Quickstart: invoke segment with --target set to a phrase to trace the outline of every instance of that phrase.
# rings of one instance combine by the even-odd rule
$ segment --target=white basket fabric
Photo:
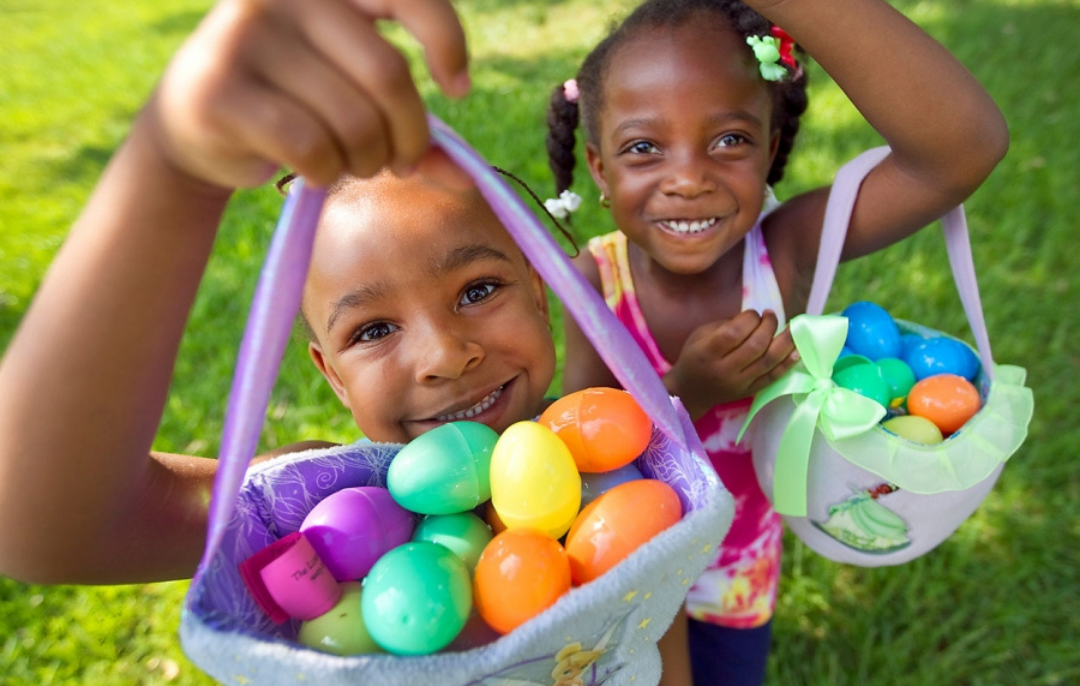
[[[877,148],[857,157],[839,172],[829,201],[815,279],[806,314],[792,319],[792,332],[804,360],[774,385],[757,394],[748,429],[759,483],[793,533],[814,551],[834,561],[868,567],[902,564],[925,554],[949,537],[977,508],[991,490],[1006,462],[1025,440],[1033,409],[1033,396],[1023,368],[993,363],[980,304],[962,208],[956,208],[942,219],[954,277],[977,345],[982,367],[975,381],[983,407],[963,428],[938,445],[919,445],[886,431],[872,419],[865,427],[853,429],[851,420],[842,436],[829,425],[829,409],[840,417],[845,403],[867,402],[830,382],[832,367],[840,350],[836,340],[825,354],[811,343],[829,338],[825,334],[813,335],[814,328],[824,331],[842,317],[819,316],[830,288],[861,179],[887,154],[887,148]],[[896,320],[902,332],[928,337],[947,335],[908,321]],[[785,431],[801,422],[806,440],[784,442]],[[797,408],[808,400],[822,412],[814,416]]]

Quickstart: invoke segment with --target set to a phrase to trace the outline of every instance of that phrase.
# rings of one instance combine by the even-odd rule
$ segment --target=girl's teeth
[[[474,406],[465,410],[454,413],[436,417],[436,421],[445,422],[462,421],[474,417],[492,406],[500,397],[504,387],[500,387],[487,396]]]
[[[710,227],[716,222],[715,218],[697,221],[669,221],[663,222],[663,226],[676,233],[696,233],[704,230]]]

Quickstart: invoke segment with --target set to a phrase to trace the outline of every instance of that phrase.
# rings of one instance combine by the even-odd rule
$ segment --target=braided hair
[[[702,13],[710,13],[742,37],[770,35],[771,22],[739,0],[646,0],[592,50],[583,63],[576,77],[579,94],[577,102],[568,102],[563,84],[556,86],[552,92],[547,113],[548,133],[546,140],[550,167],[556,180],[556,195],[569,188],[573,181],[575,134],[579,119],[583,122],[587,141],[595,144],[599,139],[599,121],[604,108],[602,84],[612,58],[617,49],[644,30],[680,27],[692,21],[699,21]],[[799,119],[807,107],[807,80],[804,70],[781,82],[770,82],[773,100],[772,128],[781,132],[777,152],[767,177],[767,184],[780,182],[799,127]]]

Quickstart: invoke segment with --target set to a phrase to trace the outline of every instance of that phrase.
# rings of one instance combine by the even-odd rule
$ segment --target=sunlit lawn
[[[983,81],[1006,113],[1014,136],[1008,158],[967,205],[984,307],[997,361],[1026,365],[1037,402],[1030,435],[985,504],[959,532],[932,554],[900,568],[866,570],[829,563],[789,538],[769,672],[771,684],[1080,684],[1080,623],[1076,591],[1080,583],[1080,413],[1077,301],[1080,297],[1073,225],[1080,214],[1080,97],[1077,93],[1080,53],[1067,37],[1080,35],[1080,7],[1075,0],[905,1],[896,4],[955,52]],[[165,62],[208,5],[208,0],[61,3],[54,0],[0,0],[0,350],[6,345],[63,236]],[[185,583],[93,588],[28,586],[0,577],[0,682],[6,685],[212,683],[181,654],[176,635]],[[466,101],[450,103],[425,86],[431,107],[494,163],[524,178],[543,198],[551,193],[543,148],[544,104],[551,87],[569,77],[620,5],[571,1],[464,0],[458,4],[470,37],[475,91]],[[178,363],[174,387],[156,448],[214,456],[241,324],[280,201],[272,189],[238,193],[218,242]],[[967,335],[938,231],[929,230],[883,253],[841,268],[831,304],[872,298],[905,318]],[[779,196],[828,182],[839,163],[879,141],[822,73],[814,69],[811,108]],[[352,440],[357,432],[296,344],[289,349],[263,440],[266,449],[302,439]],[[575,185],[587,205],[575,222],[582,237],[611,229],[583,170]],[[71,446],[71,469],[79,469],[79,446]],[[901,55],[881,55],[882,71]]]

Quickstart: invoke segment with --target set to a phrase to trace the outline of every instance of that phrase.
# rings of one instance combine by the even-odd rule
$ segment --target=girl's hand
[[[775,313],[768,310],[762,315],[747,309],[729,320],[704,324],[693,331],[687,340],[675,365],[664,377],[665,385],[671,393],[680,397],[692,419],[696,420],[713,406],[749,397],[777,379],[792,367],[798,359],[789,329],[777,335],[778,322]]]
[[[342,171],[368,177],[387,164],[399,173],[443,164],[428,155],[430,148],[424,106],[403,56],[376,31],[376,19],[398,20],[422,45],[432,77],[447,94],[460,98],[470,89],[464,33],[449,0],[221,0],[171,61],[147,113],[156,146],[169,163],[195,178],[228,188],[252,186],[266,182],[282,164],[318,184],[330,184]]]

